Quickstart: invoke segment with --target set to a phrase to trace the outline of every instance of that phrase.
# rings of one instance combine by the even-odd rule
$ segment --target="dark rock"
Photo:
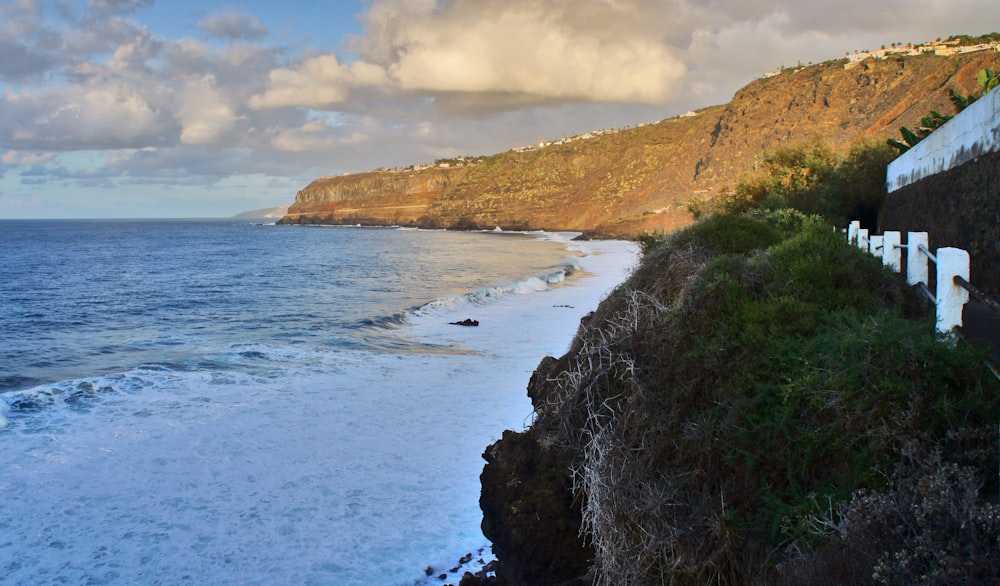
[[[474,327],[479,326],[478,320],[473,320],[468,318],[462,321],[454,322],[448,322],[452,325],[457,325],[461,326]]]
[[[482,586],[482,580],[476,576],[469,572],[466,572],[459,583],[459,586]]]
[[[482,229],[484,227],[471,218],[463,216],[453,223],[449,228],[450,230],[465,231],[473,231]]]
[[[537,410],[544,402],[544,398],[548,384],[548,379],[555,375],[555,372],[559,364],[558,360],[550,356],[547,356],[542,359],[530,378],[527,389],[527,393],[532,403],[533,407]]]
[[[493,551],[497,558],[495,569],[498,583],[513,586],[557,584],[576,579],[587,572],[592,562],[593,550],[580,539],[581,515],[580,504],[574,501],[568,455],[551,446],[541,444],[532,430],[521,433],[506,430],[501,440],[488,447],[484,455],[487,463],[481,476],[482,489],[480,503],[484,515],[482,525],[484,535],[493,542]]]

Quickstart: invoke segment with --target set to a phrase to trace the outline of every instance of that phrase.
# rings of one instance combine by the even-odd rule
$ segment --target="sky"
[[[1000,3],[995,0],[590,0],[232,0],[0,0],[0,218],[109,218],[226,217],[244,211],[293,203],[296,192],[318,177],[423,163],[463,155],[485,155],[598,129],[621,128],[727,102],[739,88],[764,73],[800,63],[819,62],[892,43],[923,42],[958,34],[983,34],[1000,29]]]

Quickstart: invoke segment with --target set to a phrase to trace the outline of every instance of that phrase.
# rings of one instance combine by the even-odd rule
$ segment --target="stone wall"
[[[1000,91],[991,91],[890,164],[887,174],[888,195],[880,215],[879,230],[924,231],[929,232],[931,249],[948,246],[962,248],[969,252],[971,260],[971,283],[996,294],[1000,292]]]
[[[990,152],[952,169],[919,180],[890,193],[881,212],[880,230],[925,231],[929,233],[931,250],[946,246],[966,249],[970,255],[970,282],[1000,296],[1000,152]],[[994,123],[1000,125],[1000,117]]]
[[[987,153],[1000,151],[1000,90],[988,93],[940,128],[935,131],[890,164],[887,174],[887,188],[890,193],[928,177],[961,166]]]

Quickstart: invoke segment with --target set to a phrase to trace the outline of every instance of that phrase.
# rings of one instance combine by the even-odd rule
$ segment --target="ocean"
[[[524,388],[541,357],[565,353],[581,318],[627,276],[639,253],[632,243],[607,241],[576,242],[564,233],[471,233],[352,227],[287,227],[231,221],[0,221],[0,584],[433,584],[463,555],[488,545],[480,530],[479,485],[483,449],[506,430],[528,426],[532,410]],[[451,325],[466,318],[480,322],[476,328]]]

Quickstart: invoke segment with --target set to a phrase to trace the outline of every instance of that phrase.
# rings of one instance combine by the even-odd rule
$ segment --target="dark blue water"
[[[376,348],[399,341],[378,336],[381,328],[393,325],[404,311],[437,299],[556,270],[566,254],[564,245],[523,236],[382,229],[281,227],[219,221],[0,221],[0,393],[63,379],[109,373],[151,362],[182,363],[201,359],[200,347],[221,342],[266,342]]]
[[[627,243],[570,243],[564,235],[478,234],[385,229],[280,227],[221,221],[0,221],[0,486],[0,584],[299,584],[346,585],[444,583],[424,576],[428,564],[446,573],[463,554],[484,546],[478,500],[482,450],[506,428],[521,429],[532,415],[524,385],[542,356],[564,352],[580,319],[623,277],[636,251]],[[465,318],[479,319],[481,327],[465,328],[449,324]]]

